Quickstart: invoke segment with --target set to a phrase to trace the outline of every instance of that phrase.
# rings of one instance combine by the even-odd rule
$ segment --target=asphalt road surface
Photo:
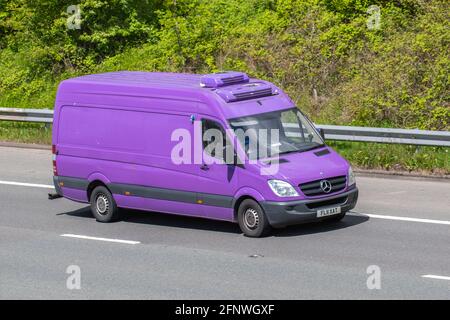
[[[360,198],[357,207],[340,222],[296,226],[277,231],[270,237],[258,239],[244,237],[233,223],[127,210],[123,221],[109,224],[98,223],[91,216],[88,206],[63,199],[49,201],[46,194],[51,191],[51,151],[0,147],[0,299],[110,299],[334,299],[450,299],[450,180],[389,178],[358,176],[357,181],[360,190]],[[79,282],[73,278],[78,272],[79,267]]]

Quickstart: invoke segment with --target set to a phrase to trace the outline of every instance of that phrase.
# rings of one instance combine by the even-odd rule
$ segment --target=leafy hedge
[[[449,82],[450,72],[450,13],[448,0],[398,0],[394,1],[344,0],[115,0],[79,0],[82,20],[81,29],[69,30],[66,26],[68,15],[67,8],[74,0],[1,0],[0,9],[0,106],[51,108],[57,84],[62,79],[86,73],[127,69],[132,70],[204,72],[232,69],[245,71],[252,75],[273,81],[288,91],[295,101],[318,122],[327,123],[446,130],[450,128]],[[381,10],[380,29],[367,28],[368,7],[376,4]]]

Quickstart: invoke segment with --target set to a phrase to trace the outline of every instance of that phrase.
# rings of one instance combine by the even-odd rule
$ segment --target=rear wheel
[[[106,187],[102,186],[97,186],[93,191],[90,198],[91,210],[93,214],[97,221],[102,222],[110,222],[115,221],[119,219],[119,210],[110,191]]]
[[[271,227],[263,210],[257,202],[251,199],[245,199],[240,205],[238,211],[238,222],[241,230],[246,236],[253,237],[261,237],[267,235],[271,231]]]

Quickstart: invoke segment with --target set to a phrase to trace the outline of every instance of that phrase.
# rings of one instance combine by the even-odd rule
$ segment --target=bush
[[[449,80],[450,69],[449,46],[450,35],[448,2],[444,0],[342,0],[153,0],[81,0],[82,21],[80,30],[68,30],[66,26],[68,15],[66,11],[72,0],[2,0],[0,6],[0,105],[15,107],[52,107],[56,86],[62,79],[86,73],[122,70],[209,72],[227,69],[236,69],[274,82],[286,90],[300,107],[321,123],[446,130],[450,129]],[[367,28],[368,9],[373,3],[381,9],[380,29]]]

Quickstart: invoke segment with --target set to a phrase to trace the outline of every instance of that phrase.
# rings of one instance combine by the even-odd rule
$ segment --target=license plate
[[[318,218],[328,216],[337,214],[341,213],[341,207],[333,207],[335,208],[330,208],[322,209],[317,211],[317,216]]]

